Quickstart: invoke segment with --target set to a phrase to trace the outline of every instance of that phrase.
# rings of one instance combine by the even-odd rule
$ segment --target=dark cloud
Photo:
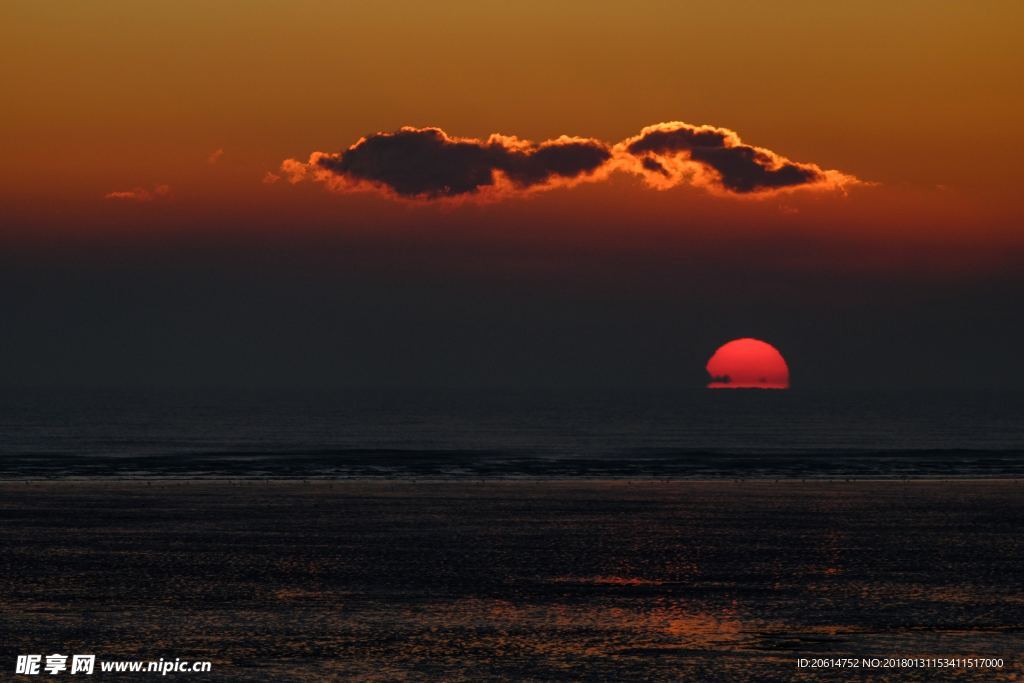
[[[641,159],[641,165],[645,170],[661,174],[667,176],[668,172],[662,164],[652,157],[647,156]]]
[[[658,124],[647,129],[639,136],[631,141],[626,147],[631,154],[640,155],[651,152],[659,154],[685,152],[697,147],[706,147],[711,148],[722,147],[727,143],[729,130],[690,126],[685,124],[677,127],[672,124]]]
[[[313,162],[319,167],[355,184],[366,182],[381,186],[404,198],[429,198],[456,197],[492,187],[504,176],[516,189],[527,189],[579,178],[598,169],[612,158],[611,152],[605,144],[595,140],[566,138],[534,144],[503,136],[492,136],[487,140],[451,138],[438,128],[404,128],[394,133],[380,133],[364,138],[342,153],[321,155]]]
[[[777,188],[801,185],[814,182],[820,178],[819,171],[814,168],[785,162],[774,168],[774,159],[748,146],[715,148],[699,147],[690,150],[690,159],[709,165],[719,173],[723,185],[729,190],[740,193],[751,192],[768,188]]]
[[[312,178],[339,192],[378,190],[397,198],[421,200],[471,198],[488,199],[606,179],[614,170],[639,175],[652,187],[663,189],[685,184],[699,186],[721,194],[758,196],[784,190],[801,189],[836,190],[859,181],[838,171],[826,171],[815,165],[793,162],[771,151],[742,143],[738,135],[728,129],[671,122],[645,127],[640,134],[615,145],[590,138],[564,137],[537,143],[495,133],[485,140],[453,137],[438,128],[407,128],[368,135],[339,153],[314,152],[306,163],[291,158],[281,163],[281,176],[269,173],[264,183],[286,177],[293,183]]]
[[[665,176],[671,176],[659,158],[670,157],[680,161],[698,164],[711,171],[714,178],[709,179],[709,184],[717,183],[726,191],[743,194],[819,184],[828,180],[827,172],[812,164],[801,164],[790,161],[769,150],[744,144],[733,131],[705,126],[694,126],[680,122],[674,122],[649,127],[623,145],[627,152],[639,158],[643,169]]]

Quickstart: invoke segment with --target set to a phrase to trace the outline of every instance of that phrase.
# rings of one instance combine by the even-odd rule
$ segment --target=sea
[[[340,478],[458,479],[463,478],[637,478],[646,479],[787,478],[1016,477],[1024,475],[1024,392],[967,391],[719,390],[640,391],[633,389],[567,390],[267,390],[9,389],[0,393],[0,478]]]
[[[0,659],[13,669],[19,655],[94,654],[98,673],[111,662],[209,661],[212,671],[183,677],[214,681],[774,681],[778,680],[977,681],[1024,680],[1024,600],[1020,591],[1024,556],[1024,437],[1020,394],[941,392],[813,392],[793,391],[591,392],[29,391],[4,393],[0,418]]]

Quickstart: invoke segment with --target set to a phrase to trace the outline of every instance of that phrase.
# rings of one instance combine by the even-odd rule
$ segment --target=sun
[[[711,378],[707,388],[718,389],[728,388],[735,389],[788,389],[790,385],[788,365],[779,351],[772,345],[760,340],[751,338],[741,338],[729,342],[719,347],[709,360],[705,368]]]

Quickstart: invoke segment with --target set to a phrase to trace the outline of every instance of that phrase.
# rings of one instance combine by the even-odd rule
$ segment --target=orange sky
[[[481,137],[498,132],[540,141],[567,133],[616,143],[652,123],[675,120],[729,127],[748,143],[879,184],[831,198],[789,197],[742,207],[730,199],[708,199],[687,188],[654,194],[623,178],[601,191],[563,190],[568,196],[529,200],[533,206],[490,210],[571,216],[570,223],[604,233],[601,217],[618,211],[635,222],[672,230],[674,216],[687,216],[686,223],[847,231],[899,240],[907,236],[1002,244],[1019,241],[1023,94],[1019,86],[1024,56],[1017,32],[1024,10],[1017,2],[787,3],[784,10],[764,3],[516,3],[381,3],[252,2],[241,3],[7,2],[2,5],[5,153],[0,201],[12,224],[70,228],[138,223],[212,226],[267,218],[350,229],[410,221],[410,212],[378,198],[332,196],[315,187],[261,184],[262,177],[286,158],[305,158],[315,150],[338,151],[371,132],[434,124],[454,135]],[[102,199],[110,192],[141,192],[155,200],[132,208]],[[411,222],[474,222],[426,209]]]
[[[725,340],[749,336],[775,343],[793,365],[794,385],[1024,386],[1019,306],[1024,286],[1024,213],[1019,197],[1024,174],[1024,52],[1021,2],[442,2],[98,2],[10,0],[0,3],[3,163],[0,172],[0,300],[6,323],[0,350],[0,383],[331,383],[374,386],[387,383],[703,385],[707,355]],[[705,149],[639,136],[645,127],[674,120],[736,131]],[[735,171],[751,160],[773,160],[800,182],[765,193],[742,185],[768,167]],[[315,151],[329,155],[295,185],[279,168],[285,159],[308,161]],[[473,163],[443,180],[452,138],[477,140],[454,156]],[[397,158],[378,132],[417,129]],[[489,193],[491,173],[514,190],[458,203],[465,191]],[[573,144],[531,146],[563,135],[576,136]],[[828,183],[832,169],[862,183]]]

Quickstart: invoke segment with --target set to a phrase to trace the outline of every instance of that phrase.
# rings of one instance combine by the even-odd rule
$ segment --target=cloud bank
[[[646,127],[638,134],[614,145],[592,138],[564,136],[538,143],[496,133],[485,139],[452,137],[439,128],[402,127],[399,131],[370,134],[340,153],[313,152],[307,161],[285,159],[277,174],[269,173],[263,182],[273,182],[284,176],[291,184],[308,180],[325,184],[333,192],[375,191],[397,199],[420,201],[451,200],[495,200],[587,182],[602,182],[616,171],[640,176],[651,189],[666,189],[682,185],[698,186],[719,195],[759,197],[800,190],[835,191],[860,182],[853,176],[811,164],[792,161],[768,149],[745,144],[733,130],[670,121]]]

